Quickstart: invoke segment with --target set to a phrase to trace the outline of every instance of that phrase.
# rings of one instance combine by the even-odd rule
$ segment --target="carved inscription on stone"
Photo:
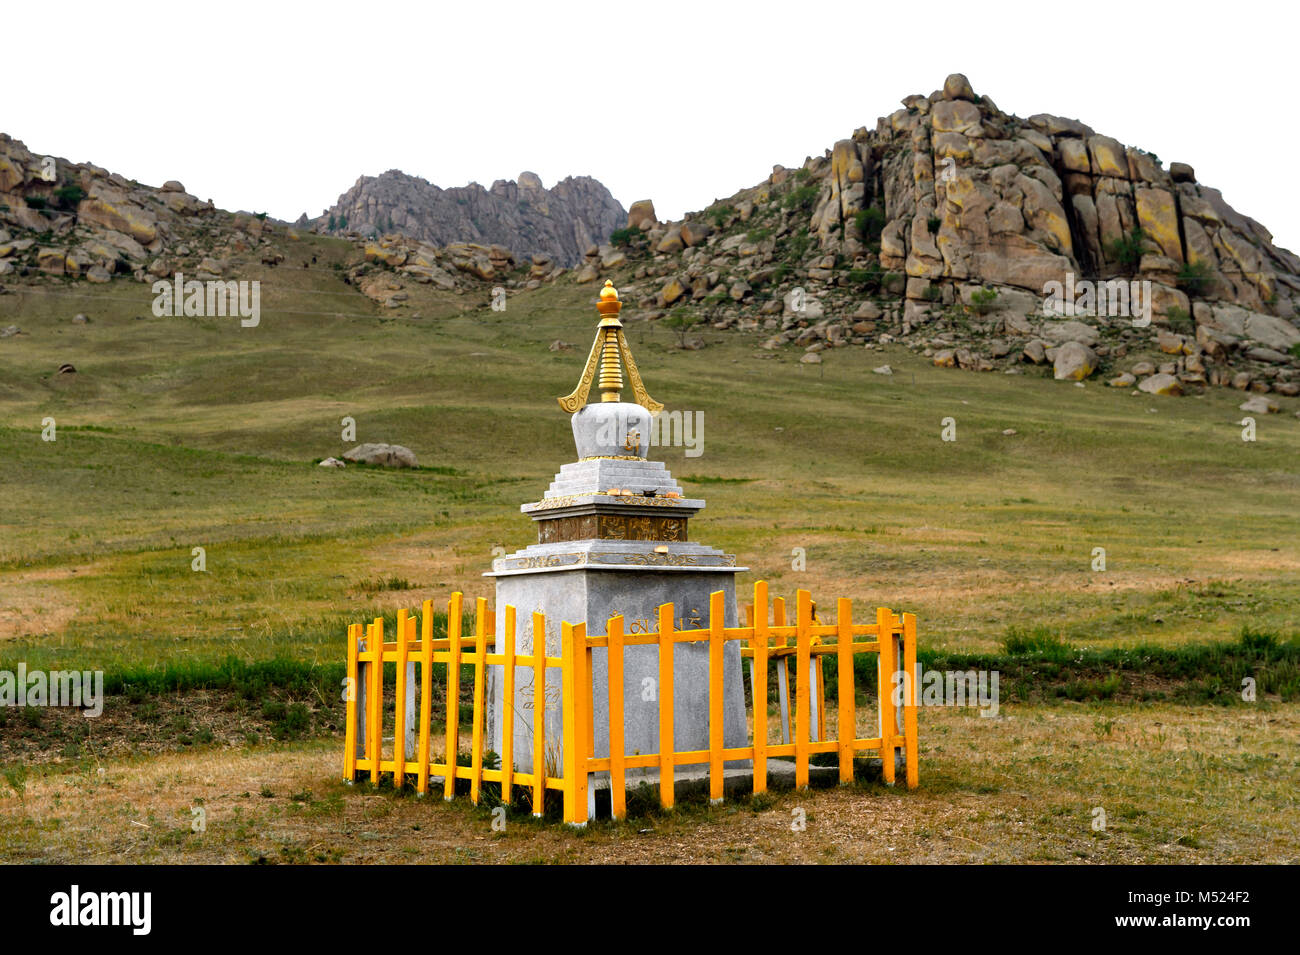
[[[592,539],[613,540],[638,540],[680,542],[687,540],[687,520],[683,518],[659,516],[593,514],[538,521],[539,543]]]

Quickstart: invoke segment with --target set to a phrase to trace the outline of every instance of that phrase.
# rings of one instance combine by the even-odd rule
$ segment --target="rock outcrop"
[[[763,334],[765,349],[792,344],[812,354],[831,348],[904,342],[946,368],[1014,371],[1045,364],[1058,379],[1079,381],[1102,370],[1114,383],[1152,379],[1159,395],[1229,384],[1244,372],[1252,388],[1286,394],[1299,376],[1300,257],[1274,245],[1266,228],[1228,206],[1218,191],[1198,182],[1191,164],[1163,165],[1156,156],[1107,136],[1076,120],[1041,113],[1024,118],[1004,112],[960,74],[952,74],[935,93],[905,97],[900,108],[793,169],[776,165],[767,180],[673,223],[629,215],[624,298],[634,298],[651,320],[681,312],[713,326]],[[1145,375],[1129,372],[1130,355],[1160,359]],[[598,268],[590,267],[577,280],[595,280]]]
[[[355,233],[365,235],[395,233],[440,247],[458,242],[504,246],[520,257],[545,254],[566,267],[576,264],[589,246],[605,242],[627,219],[626,211],[600,182],[588,177],[569,177],[547,190],[535,173],[523,172],[517,181],[497,180],[488,190],[477,184],[446,189],[393,169],[377,177],[362,177],[313,223],[315,230],[327,234]]]

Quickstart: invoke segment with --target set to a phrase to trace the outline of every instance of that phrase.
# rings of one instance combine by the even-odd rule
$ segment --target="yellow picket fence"
[[[495,639],[495,618],[482,597],[476,601],[472,636],[462,633],[463,594],[454,592],[448,604],[446,637],[433,639],[433,601],[425,601],[419,619],[399,610],[395,640],[385,643],[383,620],[348,627],[344,777],[348,782],[367,771],[373,784],[389,773],[399,789],[414,775],[417,793],[427,794],[433,776],[441,779],[445,799],[454,797],[456,779],[468,780],[470,798],[477,803],[484,783],[499,783],[502,802],[510,803],[515,786],[530,790],[533,815],[543,814],[547,789],[562,792],[564,821],[580,825],[588,821],[588,788],[592,773],[609,773],[613,818],[625,816],[627,772],[639,769],[658,770],[659,798],[665,809],[674,806],[677,767],[707,764],[711,799],[723,799],[725,762],[752,759],[754,793],[767,790],[769,759],[792,758],[797,788],[808,786],[812,755],[837,754],[840,782],[854,780],[854,757],[879,756],[885,783],[895,783],[896,753],[903,752],[907,787],[917,787],[916,617],[878,607],[873,623],[854,623],[849,599],[838,599],[834,624],[819,622],[808,590],[797,591],[793,623],[787,624],[784,599],[768,600],[767,583],[759,581],[742,627],[725,627],[723,591],[712,593],[707,627],[676,630],[673,604],[658,607],[658,631],[626,634],[622,615],[609,617],[605,635],[588,636],[585,624],[561,623],[561,657],[545,656],[546,617],[538,611],[532,614],[533,654],[517,653],[515,607],[505,606],[502,651],[488,652]],[[674,648],[683,643],[707,643],[709,650],[709,747],[703,750],[626,754],[624,744],[623,654],[626,646],[658,646],[658,739],[674,741]],[[485,697],[489,667],[499,668],[503,700],[514,700],[519,669],[533,673],[532,741],[546,741],[546,688],[560,686],[563,765],[548,767],[541,743],[533,747],[532,772],[514,769],[515,719],[502,719],[499,769],[484,765]],[[723,652],[726,641],[741,641],[741,656],[750,663],[752,734],[749,746],[723,746]],[[858,737],[854,656],[861,653],[877,654],[877,715],[875,736]],[[595,756],[592,654],[599,649],[607,655],[609,756]],[[469,765],[459,765],[461,669],[473,666]],[[768,742],[768,676],[775,664],[781,689],[783,743]],[[821,660],[829,654],[837,660],[837,698],[833,738],[828,739]],[[396,664],[391,755],[384,756],[384,663]],[[433,713],[433,664],[446,665],[441,712]],[[788,714],[789,662],[795,662],[793,727]],[[418,670],[418,716],[411,676]],[[435,740],[441,743],[442,757],[434,761]]]

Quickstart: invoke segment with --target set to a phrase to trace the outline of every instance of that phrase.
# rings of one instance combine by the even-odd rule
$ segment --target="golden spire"
[[[663,409],[663,405],[651,399],[644,387],[624,335],[619,315],[622,305],[612,281],[607,280],[600,293],[597,309],[601,317],[594,342],[581,378],[576,389],[568,396],[557,399],[561,408],[568,413],[575,413],[586,404],[590,389],[599,367],[598,382],[602,402],[618,402],[623,385],[622,364],[626,366],[636,402],[652,414],[656,414]]]

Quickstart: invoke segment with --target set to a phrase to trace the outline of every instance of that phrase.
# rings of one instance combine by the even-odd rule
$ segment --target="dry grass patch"
[[[1247,708],[1086,705],[1004,706],[1000,718],[986,719],[971,710],[929,708],[922,712],[921,789],[912,792],[873,784],[739,799],[714,808],[687,801],[672,813],[650,812],[617,824],[600,819],[581,832],[512,815],[504,832],[493,832],[490,812],[460,799],[451,804],[339,782],[341,756],[337,741],[171,754],[114,762],[73,772],[40,771],[0,797],[0,858],[9,861],[148,862],[347,862],[553,863],[908,862],[1296,863],[1300,858],[1300,757],[1288,742],[1300,731],[1300,704],[1260,704]],[[1093,830],[1096,807],[1106,810],[1106,831]],[[203,808],[207,830],[194,832],[195,808]],[[796,808],[806,817],[806,831],[792,831]]]

